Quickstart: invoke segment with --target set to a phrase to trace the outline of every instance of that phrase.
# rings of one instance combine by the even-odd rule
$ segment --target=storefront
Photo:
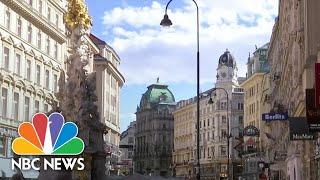
[[[13,140],[18,137],[18,134],[16,129],[12,127],[1,125],[0,126],[0,179],[9,179],[16,173],[15,170],[11,170],[11,158],[14,156],[11,146]],[[38,176],[39,172],[34,170],[31,170],[27,171],[22,171],[24,178],[29,179],[36,179]]]

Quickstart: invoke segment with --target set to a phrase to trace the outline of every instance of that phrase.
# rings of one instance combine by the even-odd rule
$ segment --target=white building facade
[[[102,122],[106,124],[106,133],[104,137],[105,145],[106,150],[108,154],[107,161],[107,174],[117,173],[116,167],[120,157],[120,148],[119,150],[120,134],[120,90],[126,80],[124,78],[118,69],[121,60],[115,50],[104,41],[95,36],[92,33],[90,36],[91,41],[97,46],[100,52],[94,55],[93,70],[96,74],[97,79],[96,80],[97,84],[96,89],[98,100],[98,110],[100,114],[100,118]]]
[[[65,26],[63,22],[63,15],[65,11],[65,1],[39,0],[8,0],[0,2],[0,39],[0,50],[1,54],[0,59],[0,136],[0,171],[2,170],[6,177],[11,177],[13,173],[7,165],[13,155],[11,148],[11,143],[12,139],[18,136],[17,132],[17,128],[20,123],[24,121],[30,121],[34,113],[39,112],[48,112],[50,109],[50,101],[55,100],[54,93],[58,90],[57,86],[59,77],[60,69],[64,67],[63,59],[66,55],[66,45],[67,39]]]

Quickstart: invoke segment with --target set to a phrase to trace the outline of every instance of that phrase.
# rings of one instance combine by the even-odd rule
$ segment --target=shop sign
[[[284,161],[285,160],[287,156],[287,152],[283,151],[276,151],[275,153],[274,160],[277,161]]]
[[[315,132],[319,132],[320,130],[320,108],[316,108],[315,105],[315,89],[306,89],[306,112],[307,120],[309,127],[310,131]]]
[[[292,141],[301,140],[314,140],[315,138],[315,134],[310,132],[309,129],[308,122],[307,124],[306,118],[302,117],[292,117],[290,118],[289,119],[290,136],[290,140]]]
[[[252,125],[248,125],[250,126],[245,127],[243,131],[243,136],[259,136],[260,134],[260,132],[258,128]]]
[[[265,121],[283,121],[288,119],[288,112],[284,112],[286,113],[266,113],[262,114],[262,120]]]

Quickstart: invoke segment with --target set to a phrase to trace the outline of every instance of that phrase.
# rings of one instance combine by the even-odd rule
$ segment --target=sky
[[[169,85],[169,88],[173,93],[177,102],[183,99],[187,99],[196,95],[196,9],[192,0],[173,0],[168,10],[168,14],[173,23],[172,27],[164,28],[159,25],[163,17],[166,4],[169,0],[86,0],[93,23],[92,32],[112,46],[121,58],[120,71],[127,80],[121,90],[120,105],[120,124],[121,132],[125,130],[131,121],[135,120],[135,111],[142,95],[150,84],[155,83],[159,76],[160,83]],[[200,90],[204,91],[214,86],[219,57],[228,49],[235,58],[239,70],[239,76],[245,77],[247,60],[250,53],[254,52],[256,46],[261,47],[270,40],[272,30],[278,11],[278,0],[198,0],[200,23]]]

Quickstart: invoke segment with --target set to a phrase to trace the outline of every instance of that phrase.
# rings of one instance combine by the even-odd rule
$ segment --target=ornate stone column
[[[54,111],[60,111],[64,116],[66,121],[73,121],[78,125],[79,131],[77,136],[85,142],[85,151],[79,156],[84,158],[85,170],[81,171],[66,172],[62,175],[60,171],[56,171],[50,172],[50,178],[57,179],[69,179],[70,175],[72,175],[72,179],[89,180],[100,180],[105,179],[105,170],[106,154],[104,148],[103,134],[106,128],[105,124],[100,121],[97,105],[96,106],[97,97],[95,93],[96,85],[96,73],[90,73],[89,75],[85,68],[92,54],[89,43],[86,39],[86,36],[90,35],[91,19],[88,13],[84,0],[68,0],[68,8],[65,17],[66,25],[71,34],[70,37],[70,55],[67,61],[66,75],[62,70],[59,81],[59,91],[56,95],[59,103],[54,106]],[[40,177],[47,180],[47,176],[43,176],[40,171]]]

